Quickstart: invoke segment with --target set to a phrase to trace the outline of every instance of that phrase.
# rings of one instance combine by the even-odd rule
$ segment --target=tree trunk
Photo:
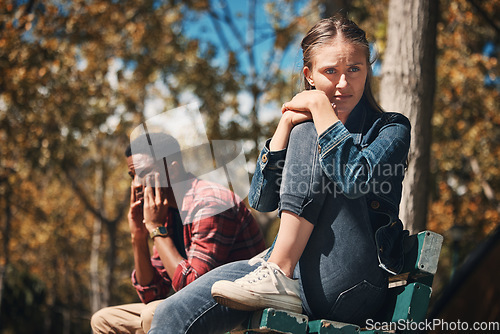
[[[114,277],[114,273],[116,265],[117,253],[117,221],[116,220],[112,221],[106,221],[106,228],[109,239],[108,245],[107,260],[107,267],[105,271],[105,288],[106,292],[103,294],[102,301],[102,305],[110,305],[112,296],[112,291],[116,277]]]
[[[9,245],[11,232],[12,216],[10,197],[11,195],[9,190],[5,197],[5,223],[2,229],[2,235],[3,241],[2,245],[3,255],[3,264],[0,265],[0,310],[2,306],[3,295],[5,284],[5,280],[7,273],[8,265],[10,264],[10,260]],[[0,331],[1,333],[2,327],[0,323]]]
[[[101,218],[96,216],[94,219],[91,248],[90,261],[90,278],[91,292],[90,290],[91,298],[91,310],[92,314],[102,308],[103,302],[101,296],[101,279],[99,269],[100,248],[101,244],[102,228],[103,223]],[[96,192],[95,194],[98,207],[102,217],[103,189],[101,185],[103,177],[103,172],[101,164],[97,164],[96,171]]]
[[[380,95],[380,103],[387,111],[392,110],[401,112],[409,118],[412,126],[409,165],[403,186],[403,191],[400,216],[407,229],[413,232],[425,229],[427,216],[430,167],[431,122],[435,84],[436,25],[438,8],[438,2],[434,0],[391,0],[389,4],[387,40],[387,47],[384,54]]]

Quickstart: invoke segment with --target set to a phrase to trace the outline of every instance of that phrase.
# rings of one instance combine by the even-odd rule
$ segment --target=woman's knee
[[[296,139],[299,136],[304,136],[307,138],[317,136],[317,132],[313,122],[311,121],[305,121],[307,122],[300,123],[294,126],[291,131],[290,134],[290,138]]]

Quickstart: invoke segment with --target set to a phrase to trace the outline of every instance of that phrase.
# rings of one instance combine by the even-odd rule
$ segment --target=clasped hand
[[[308,120],[313,120],[315,124],[318,134],[323,132],[327,127],[337,121],[339,120],[335,112],[335,105],[330,102],[327,96],[323,91],[317,90],[305,90],[295,95],[290,101],[288,101],[282,105],[282,112],[283,116],[287,117],[292,126]]]

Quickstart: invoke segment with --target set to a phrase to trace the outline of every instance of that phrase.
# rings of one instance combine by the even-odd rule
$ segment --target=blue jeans
[[[307,245],[297,266],[294,275],[299,279],[304,312],[312,319],[322,318],[363,325],[367,318],[373,317],[384,301],[387,285],[386,273],[379,266],[373,232],[369,219],[365,197],[350,199],[335,190],[321,170],[318,161],[317,144],[317,136],[313,123],[307,122],[292,128],[284,166],[280,194],[280,210],[287,210],[303,216],[315,225]],[[243,276],[257,268],[248,265],[247,261],[239,261],[219,267],[207,273],[161,303],[156,310],[150,333],[223,333],[232,329],[245,320],[250,313],[229,309],[217,304],[211,296],[211,287],[217,280],[234,280]]]

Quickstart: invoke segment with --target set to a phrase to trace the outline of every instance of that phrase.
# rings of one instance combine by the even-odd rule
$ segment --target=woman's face
[[[341,38],[335,38],[331,43],[317,48],[314,52],[312,60],[312,68],[304,67],[304,74],[309,83],[317,89],[325,92],[339,117],[342,115],[347,116],[354,108],[360,100],[363,94],[368,71],[366,57],[365,48],[345,41]]]

